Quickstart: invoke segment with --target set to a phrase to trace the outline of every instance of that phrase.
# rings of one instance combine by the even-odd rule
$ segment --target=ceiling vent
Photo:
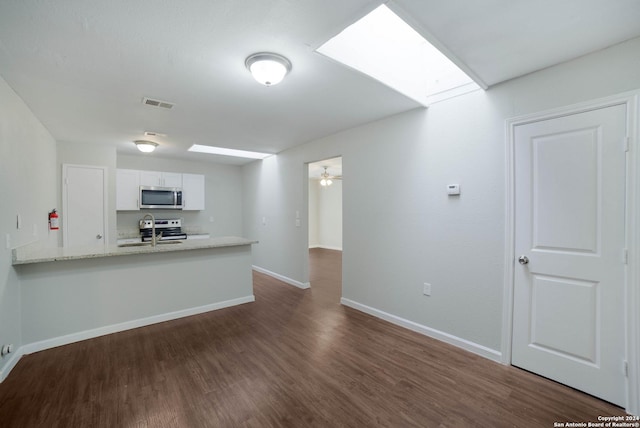
[[[145,97],[144,97],[142,101],[143,104],[146,105],[150,106],[163,108],[167,109],[171,109],[174,105],[175,104],[165,101],[157,100]]]
[[[144,134],[146,136],[166,137],[166,134],[161,133],[152,131],[145,131]]]

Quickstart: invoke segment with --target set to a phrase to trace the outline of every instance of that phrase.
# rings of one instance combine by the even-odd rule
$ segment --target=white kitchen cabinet
[[[116,176],[116,210],[120,211],[133,210],[139,210],[138,198],[139,198],[140,175],[138,170],[122,169],[117,169]]]
[[[193,210],[205,210],[205,176],[200,174],[186,174],[182,174],[182,183],[184,207],[183,208],[184,211]]]
[[[140,175],[140,184],[138,185],[145,186],[161,186],[162,173],[158,171],[139,171]]]
[[[179,173],[173,173],[163,172],[162,177],[163,187],[167,187],[178,188],[183,186],[183,174]]]
[[[182,187],[182,174],[180,173],[165,172],[153,171],[140,171],[140,184],[138,185],[145,186],[172,187]]]
[[[134,170],[126,169],[117,169],[116,190],[116,209],[119,211],[126,211],[139,210],[139,186],[173,187],[182,188],[183,192],[184,206],[183,210],[205,210],[205,176],[200,174],[186,174],[167,172]]]

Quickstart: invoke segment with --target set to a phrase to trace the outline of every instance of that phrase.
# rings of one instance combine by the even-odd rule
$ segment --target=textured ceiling
[[[221,161],[240,164],[248,161],[185,152],[194,143],[273,153],[355,126],[415,108],[420,105],[376,81],[313,52],[315,48],[381,3],[368,0],[135,0],[64,0],[1,0],[0,5],[0,75],[17,92],[58,141],[116,145],[119,152],[134,153],[133,140],[142,138],[145,130],[168,134],[155,140],[161,144],[154,156],[170,156]],[[558,63],[640,35],[640,0],[482,0],[391,0],[387,4],[485,85],[490,85]],[[260,51],[274,51],[290,58],[294,68],[280,85],[268,88],[255,83],[244,66],[245,57]],[[148,107],[140,103],[144,96],[176,103],[171,111]]]
[[[390,2],[391,8],[433,43],[451,56],[453,60],[473,77],[483,86],[489,86],[533,72],[619,43],[640,36],[640,1],[635,0],[462,0],[399,0]]]

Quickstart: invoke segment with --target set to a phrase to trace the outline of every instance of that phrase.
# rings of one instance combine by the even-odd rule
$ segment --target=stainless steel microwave
[[[157,209],[183,209],[183,193],[181,188],[172,188],[149,186],[140,186],[140,208]]]

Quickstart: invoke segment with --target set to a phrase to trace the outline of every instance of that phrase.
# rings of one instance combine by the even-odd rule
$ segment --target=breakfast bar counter
[[[239,237],[229,236],[227,237],[217,237],[206,239],[175,241],[161,241],[154,247],[149,243],[99,246],[66,248],[58,247],[45,248],[30,244],[13,250],[12,264],[17,265],[68,260],[76,260],[118,256],[124,256],[142,254],[150,254],[162,252],[169,252],[227,247],[250,245],[258,242]]]
[[[31,244],[13,250],[13,272],[19,278],[22,306],[22,334],[25,354],[93,337],[220,309],[254,301],[252,271],[252,246],[256,241],[235,237],[215,237],[207,239],[186,240],[179,243],[127,246],[110,245],[97,248],[44,248]]]

